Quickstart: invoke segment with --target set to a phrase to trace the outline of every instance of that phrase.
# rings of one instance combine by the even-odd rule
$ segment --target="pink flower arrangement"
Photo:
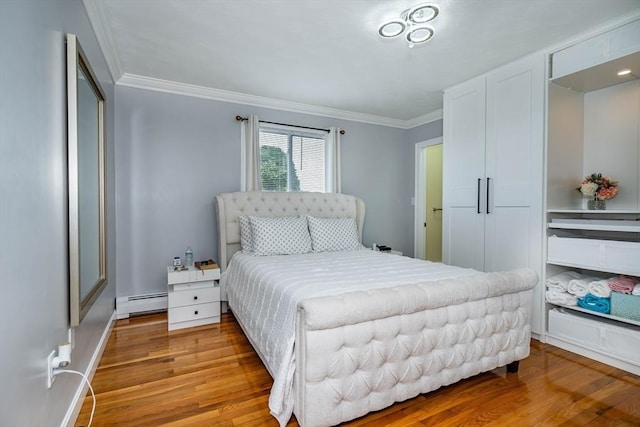
[[[603,177],[601,173],[594,173],[584,178],[581,183],[580,187],[576,188],[586,197],[589,197],[595,200],[606,200],[614,198],[616,196],[618,189],[617,190],[618,182],[609,177]]]

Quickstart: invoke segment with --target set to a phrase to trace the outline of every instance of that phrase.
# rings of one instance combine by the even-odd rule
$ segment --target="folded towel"
[[[640,295],[640,283],[636,285],[635,286],[632,292],[632,295]]]
[[[604,298],[609,298],[611,293],[611,289],[608,284],[608,279],[603,279],[601,280],[597,280],[590,282],[588,286],[589,292],[593,295],[597,297]]]
[[[547,290],[545,294],[546,301],[550,303],[568,306],[576,306],[578,302],[577,298],[575,296],[565,292],[551,290]]]
[[[580,298],[584,296],[589,293],[589,284],[600,279],[596,277],[583,277],[578,279],[572,279],[569,283],[567,287],[567,292]]]
[[[608,314],[610,313],[610,300],[607,298],[603,298],[596,296],[592,294],[588,294],[583,298],[577,300],[578,305],[583,308],[601,313]]]
[[[555,275],[547,279],[546,282],[547,288],[551,290],[562,291],[566,291],[569,283],[573,279],[578,279],[583,277],[582,275],[576,272],[572,271],[567,271],[562,273]]]
[[[640,283],[640,279],[630,276],[623,275],[608,279],[608,284],[611,290],[621,293],[628,294],[632,294],[634,289],[635,285]]]

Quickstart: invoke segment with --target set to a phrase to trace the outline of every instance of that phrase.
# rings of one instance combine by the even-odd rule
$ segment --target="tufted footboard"
[[[450,280],[309,299],[299,304],[296,328],[294,392],[295,396],[294,411],[299,423],[306,427],[334,425],[366,414],[480,373],[523,359],[529,355],[532,290],[538,280],[535,272],[526,269],[507,272],[481,274],[467,278]]]

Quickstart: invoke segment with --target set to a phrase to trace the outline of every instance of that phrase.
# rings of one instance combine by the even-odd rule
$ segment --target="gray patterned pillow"
[[[357,225],[354,218],[316,218],[311,216],[307,216],[312,243],[313,251],[316,252],[339,251],[360,250],[362,246],[358,239]]]
[[[248,254],[253,253],[253,241],[251,227],[249,217],[246,215],[239,216],[240,228],[240,237],[242,252]]]
[[[249,216],[253,241],[253,253],[256,255],[286,255],[307,253],[312,251],[311,240],[306,218],[297,216],[295,217],[263,217]]]

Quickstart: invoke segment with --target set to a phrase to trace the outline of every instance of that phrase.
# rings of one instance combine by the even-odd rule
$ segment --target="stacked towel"
[[[546,280],[546,285],[549,290],[560,291],[567,291],[568,285],[570,281],[574,279],[578,279],[582,277],[582,275],[576,272],[572,271],[567,271],[551,277]]]
[[[550,303],[568,306],[575,306],[578,304],[578,300],[575,296],[563,291],[547,290],[545,294],[546,301]]]
[[[632,292],[632,295],[640,295],[640,283],[636,285],[635,286]]]
[[[588,294],[583,298],[579,299],[577,302],[578,305],[583,308],[601,313],[608,314],[610,313],[610,299],[606,298],[599,297],[592,294]]]
[[[600,279],[597,277],[586,277],[582,276],[581,278],[573,279],[570,281],[567,287],[567,292],[580,298],[583,297],[589,293],[589,284]]]
[[[608,284],[608,279],[598,280],[595,278],[597,280],[589,282],[588,287],[589,293],[597,297],[604,298],[609,298],[611,293],[611,289]]]
[[[621,275],[622,276],[615,277],[608,280],[608,285],[611,290],[621,293],[628,294],[632,294],[636,285],[640,283],[640,279],[631,276]]]

